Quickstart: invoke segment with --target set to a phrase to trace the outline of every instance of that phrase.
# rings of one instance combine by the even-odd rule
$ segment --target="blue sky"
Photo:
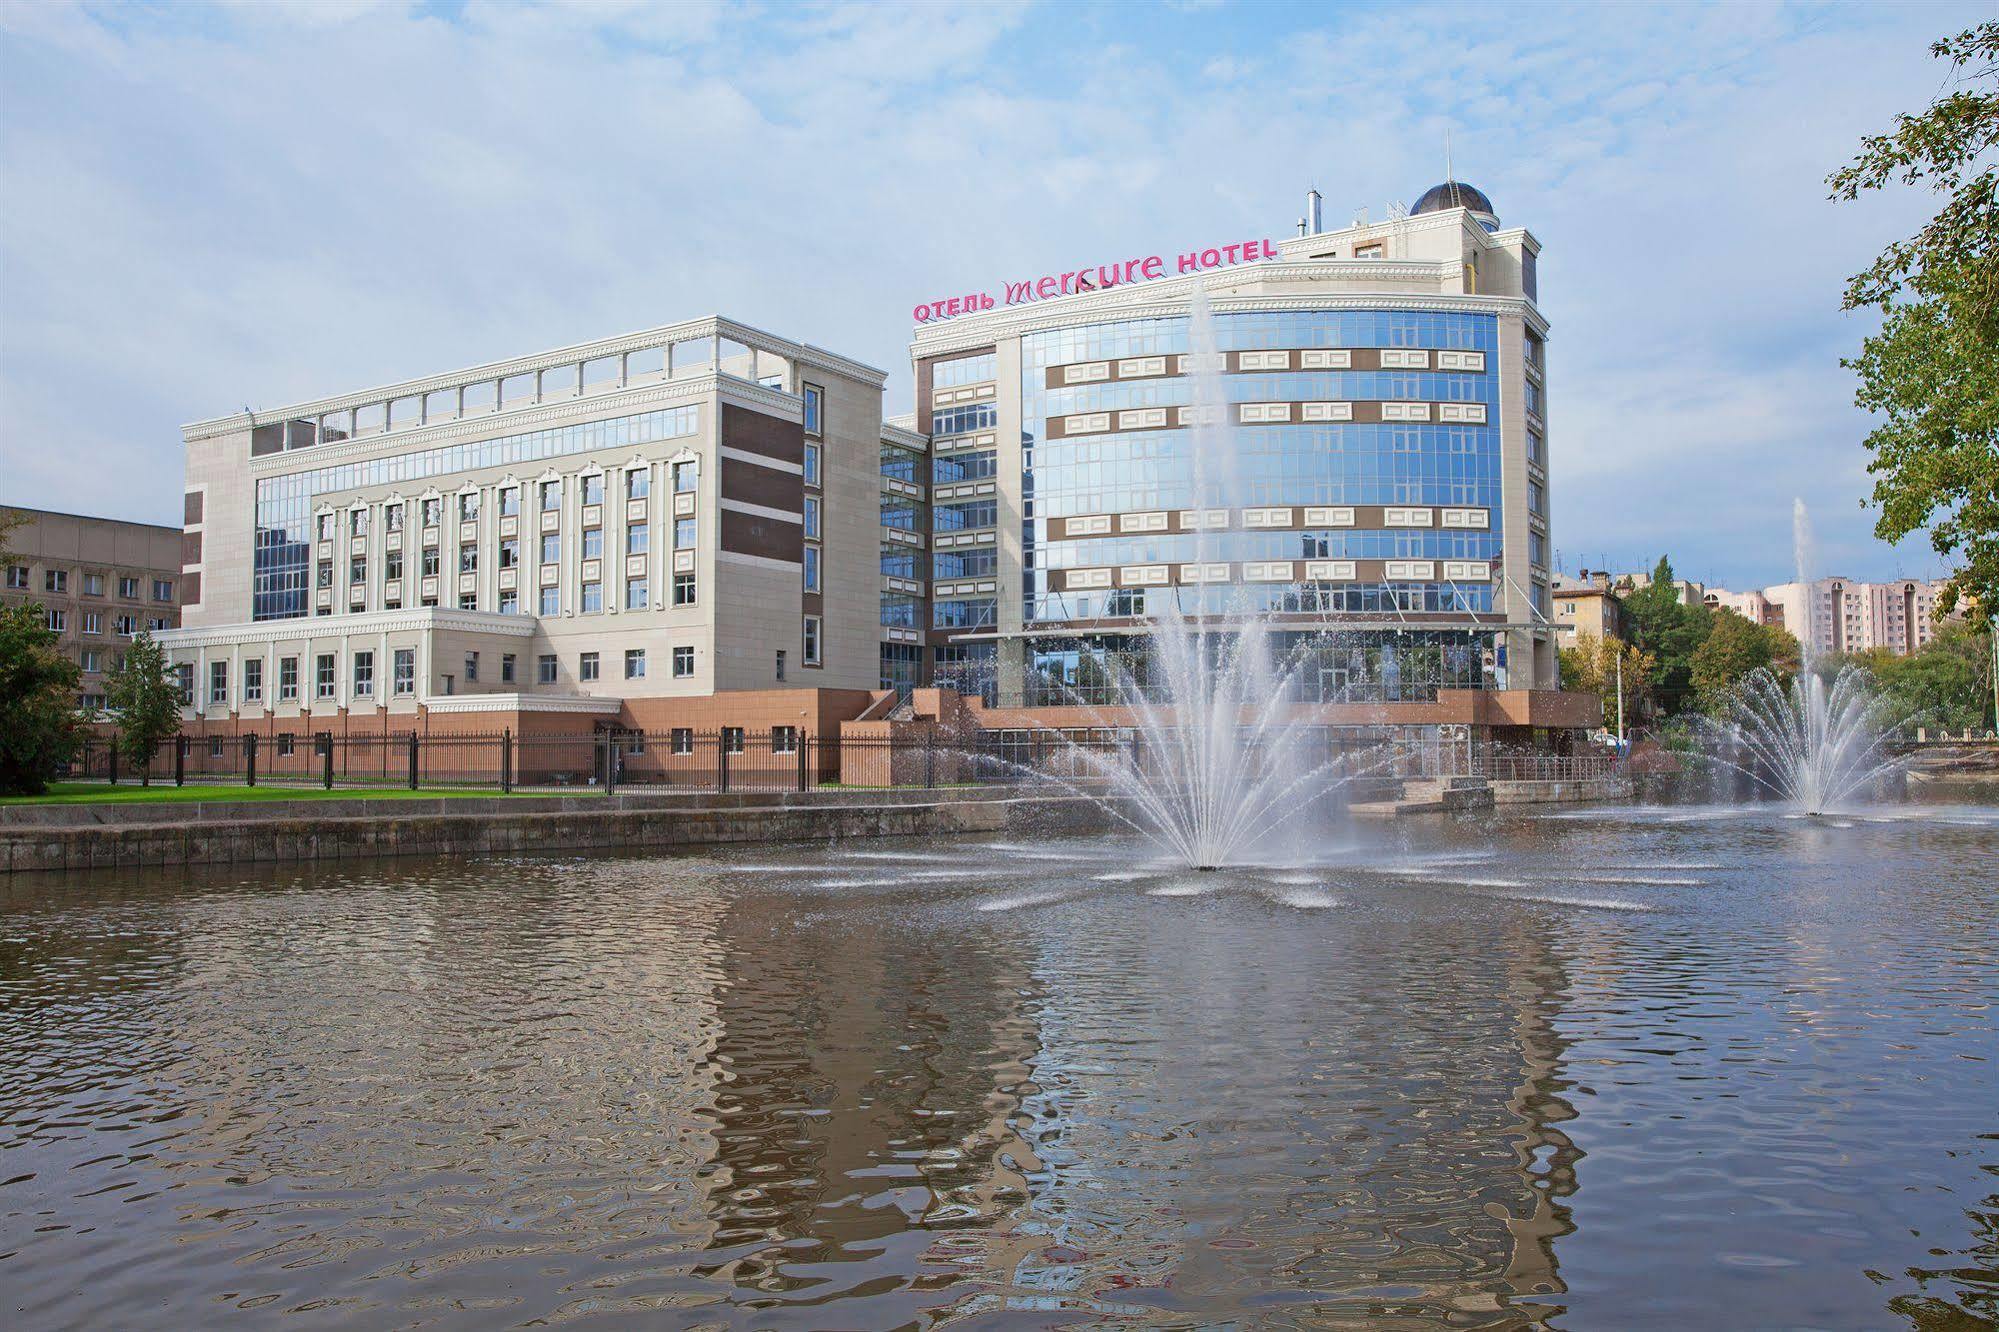
[[[1458,173],[1539,237],[1550,342],[1554,539],[1563,567],[1647,565],[1666,550],[1685,575],[1740,588],[1789,577],[1791,498],[1811,505],[1827,569],[1862,578],[1940,572],[1925,543],[1876,542],[1850,374],[1839,367],[1868,325],[1837,310],[1842,279],[1933,208],[1927,195],[1829,204],[1822,180],[1870,133],[1937,94],[1944,76],[1927,43],[1994,15],[1994,3],[1668,6],[1246,4],[905,6],[735,4],[417,5],[329,0],[315,5],[11,5],[0,12],[0,496],[13,503],[177,522],[183,422],[406,378],[718,311],[888,367],[891,411],[909,407],[908,312],[916,302],[1109,255],[1167,253],[1229,237],[1289,234],[1308,186],[1324,192],[1329,225],[1412,198],[1441,177],[1447,129]]]

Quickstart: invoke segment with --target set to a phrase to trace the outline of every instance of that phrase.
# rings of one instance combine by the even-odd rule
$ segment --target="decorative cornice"
[[[486,633],[504,637],[531,638],[538,626],[538,616],[460,610],[441,607],[418,607],[391,611],[325,616],[307,616],[163,631],[156,636],[165,647],[181,649],[237,645],[248,642],[275,642],[318,639],[413,630],[432,632],[451,630]]]
[[[567,365],[707,337],[718,337],[804,365],[853,378],[880,389],[886,382],[887,372],[823,348],[790,340],[718,314],[688,321],[345,394],[191,423],[183,427],[184,440],[191,442],[249,428],[254,422],[272,422],[326,414]]]
[[[536,695],[517,693],[463,694],[430,697],[425,705],[428,712],[460,714],[502,711],[612,715],[620,710],[620,699],[575,695]]]
[[[884,422],[881,432],[881,441],[899,447],[919,452],[926,451],[928,447],[928,437],[912,429]]]

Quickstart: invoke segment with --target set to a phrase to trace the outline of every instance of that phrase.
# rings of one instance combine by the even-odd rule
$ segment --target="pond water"
[[[11,1326],[479,1327],[561,1322],[678,1327],[1986,1327],[1999,1308],[1999,810],[1943,807],[1804,820],[1771,809],[1590,807],[1339,833],[1309,869],[1155,874],[1132,842],[1025,838],[742,848],[681,856],[403,861],[14,882],[0,894],[0,1303]]]

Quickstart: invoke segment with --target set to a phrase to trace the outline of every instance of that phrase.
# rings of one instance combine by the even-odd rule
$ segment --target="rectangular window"
[[[686,756],[694,753],[694,741],[692,728],[678,727],[671,730],[670,743],[671,754]]]
[[[545,513],[558,511],[560,506],[561,488],[560,482],[554,481],[541,482],[539,488],[539,509]]]
[[[650,470],[645,468],[636,468],[627,472],[627,499],[641,499],[649,496],[650,478]]]
[[[646,523],[638,522],[628,527],[626,533],[626,555],[645,554],[649,547],[649,528]]]
[[[696,575],[692,573],[674,574],[672,587],[673,605],[677,607],[691,606],[697,604],[697,590]]]
[[[119,596],[124,599],[135,600],[139,597],[139,579],[135,577],[127,577],[121,576],[119,580]]]
[[[511,653],[502,654],[501,667],[501,683],[516,683],[516,655]]]
[[[805,485],[821,486],[821,445],[807,442],[804,447],[803,480]]]
[[[299,685],[298,658],[294,657],[285,657],[280,659],[279,668],[279,702],[295,701],[298,697]]]
[[[599,679],[600,661],[598,652],[585,652],[580,655],[579,662],[579,680],[586,681],[595,681]]]
[[[441,558],[439,550],[435,547],[426,547],[422,553],[422,576],[427,577],[435,577],[439,575],[441,567]]]
[[[559,588],[552,586],[545,586],[539,591],[538,614],[544,617],[551,617],[559,614]]]
[[[520,491],[518,486],[503,488],[499,493],[499,512],[502,517],[517,516],[519,512]]]
[[[803,588],[806,593],[820,592],[820,547],[809,545],[803,548]]]
[[[82,632],[86,634],[100,634],[102,630],[102,613],[95,611],[86,611],[83,616]]]
[[[441,499],[430,498],[422,501],[422,522],[427,527],[437,527],[441,521],[442,503]]]
[[[30,569],[26,566],[12,565],[7,569],[7,588],[14,590],[27,590],[30,585]]]
[[[317,587],[324,589],[331,589],[333,581],[333,569],[330,561],[319,561],[317,567]]]
[[[644,649],[626,649],[624,655],[624,671],[626,679],[643,679],[646,674],[646,654]]]
[[[276,738],[277,756],[282,757],[292,757],[295,753],[295,737],[293,733],[280,733]]]
[[[138,620],[136,616],[129,614],[122,614],[114,617],[114,632],[121,636],[130,637],[135,636],[138,631]]]
[[[400,582],[404,575],[404,564],[402,551],[398,550],[385,553],[385,582],[392,584]]]
[[[675,521],[674,549],[678,550],[693,549],[697,543],[697,520],[693,518],[681,518]]]
[[[350,534],[354,536],[365,536],[368,532],[368,510],[364,508],[358,508],[350,511]]]
[[[213,758],[220,758],[224,756],[225,750],[225,739],[220,736],[211,736],[208,748],[209,756]]]
[[[243,698],[246,703],[263,701],[263,662],[261,658],[249,658],[243,662]]]
[[[602,474],[592,474],[583,477],[583,501],[586,506],[596,506],[604,503],[604,478]]]
[[[391,533],[397,533],[403,531],[403,507],[399,505],[390,505],[385,508],[385,529]]]
[[[318,654],[316,661],[315,697],[319,699],[332,699],[336,694],[336,662],[333,654]]]
[[[356,698],[371,698],[373,694],[373,651],[356,651],[353,657],[353,672],[352,676],[353,694]]]
[[[98,673],[101,668],[101,652],[97,650],[85,650],[80,653],[80,665],[83,672],[90,673]]]
[[[740,727],[734,727],[724,726],[721,733],[721,745],[724,752],[730,754],[741,754],[744,750],[744,729]]]
[[[694,650],[692,646],[676,646],[672,653],[672,672],[675,678],[690,678],[694,673]]]
[[[517,567],[519,558],[519,543],[517,537],[502,538],[499,544],[499,567],[504,570]]]
[[[820,502],[817,497],[805,496],[803,502],[804,536],[809,539],[817,539],[820,535]]]
[[[475,521],[479,515],[479,495],[476,491],[459,495],[459,512],[461,522]]]
[[[499,592],[497,609],[500,614],[507,615],[514,615],[519,613],[519,595],[517,590],[511,589],[504,589]]]
[[[66,593],[68,576],[67,571],[51,569],[45,571],[44,583],[46,592],[57,593]]]
[[[393,687],[395,695],[405,697],[414,694],[415,668],[415,649],[395,649],[393,659]]]
[[[589,528],[582,533],[582,559],[601,559],[603,542],[603,530],[599,528]]]
[[[785,650],[780,649],[775,651],[775,678],[779,683],[786,680],[786,654]]]
[[[350,559],[350,584],[356,584],[365,582],[367,577],[367,559],[363,556],[355,556]]]
[[[210,662],[210,679],[208,703],[212,706],[226,706],[228,699],[228,682],[229,664],[225,661]]]
[[[697,461],[683,461],[673,465],[672,474],[674,492],[680,494],[690,494],[696,492],[698,485],[699,465]]]
[[[647,608],[649,603],[648,594],[649,590],[647,580],[642,578],[627,580],[625,610],[642,610]]]
[[[823,411],[824,391],[822,387],[807,383],[802,386],[803,408],[803,425],[804,433],[810,436],[819,437],[823,436]]]
[[[459,572],[463,573],[476,572],[478,564],[478,549],[476,543],[467,542],[461,545],[460,551]]]
[[[457,605],[460,610],[473,611],[478,610],[478,599],[476,591],[460,591],[457,600]]]
[[[557,657],[552,654],[541,654],[537,660],[537,684],[550,685],[557,683],[558,673]]]
[[[475,651],[466,653],[464,663],[464,677],[468,683],[477,683],[479,678],[479,653]]]
[[[83,578],[83,594],[87,596],[100,596],[104,594],[105,581],[103,574],[91,573],[84,573]]]
[[[585,582],[581,589],[581,613],[590,614],[601,613],[603,609],[602,582]]]
[[[174,667],[178,700],[182,707],[192,707],[194,699],[194,690],[193,665],[189,663],[179,663]]]
[[[773,726],[771,733],[771,753],[776,754],[792,754],[797,752],[798,730],[793,725]]]
[[[65,630],[67,623],[66,611],[58,609],[48,609],[45,614],[45,621],[47,629],[53,632],[61,632]]]
[[[803,660],[806,665],[821,665],[821,619],[817,616],[804,616],[803,621],[802,634]]]
[[[546,533],[541,536],[540,547],[540,562],[544,564],[554,564],[559,562],[560,554],[560,537],[554,533]]]

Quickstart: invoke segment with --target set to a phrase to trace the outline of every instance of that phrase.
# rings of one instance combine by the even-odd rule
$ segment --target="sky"
[[[1241,3],[915,5],[644,3],[29,4],[0,2],[0,500],[177,524],[184,423],[397,381],[717,312],[887,368],[889,412],[909,410],[911,308],[919,302],[1098,260],[1292,232],[1308,187],[1324,193],[1328,227],[1413,199],[1453,167],[1541,241],[1541,308],[1549,320],[1552,541],[1562,569],[1648,567],[1666,552],[1681,575],[1740,590],[1790,578],[1792,499],[1810,506],[1825,572],[1879,579],[1946,572],[1921,537],[1892,547],[1875,539],[1850,356],[1872,323],[1838,309],[1844,278],[1934,212],[1936,198],[1913,190],[1836,205],[1823,182],[1860,143],[1943,90],[1930,42],[1999,14],[1995,0],[1887,4],[1578,5]]]

